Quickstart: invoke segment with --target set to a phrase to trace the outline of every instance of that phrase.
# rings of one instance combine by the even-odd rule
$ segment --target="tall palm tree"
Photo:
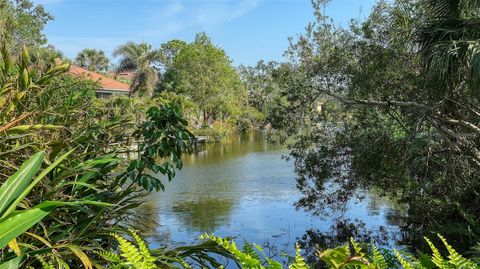
[[[109,60],[103,51],[95,49],[84,49],[80,52],[79,52],[75,60],[75,64],[79,65],[81,67],[88,69],[88,70],[98,72],[107,70],[109,65]]]
[[[131,71],[136,73],[131,84],[131,94],[138,94],[143,96],[152,97],[154,90],[154,86],[158,79],[158,71],[153,65],[162,59],[160,50],[152,49],[151,45],[144,43],[137,44],[133,42],[128,42],[116,48],[113,54],[116,57],[120,56],[121,58],[119,65],[116,72]]]

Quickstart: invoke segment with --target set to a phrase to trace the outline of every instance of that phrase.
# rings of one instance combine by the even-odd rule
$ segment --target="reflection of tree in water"
[[[132,211],[132,215],[137,216],[135,217],[139,219],[138,220],[137,222],[139,227],[144,233],[149,235],[154,233],[156,228],[158,227],[158,215],[157,213],[158,209],[156,204],[152,202],[147,202],[142,204],[137,208],[137,210]]]
[[[268,148],[282,148],[281,146],[268,144],[265,140],[263,132],[249,132],[243,134],[231,136],[221,143],[214,143],[200,144],[195,148],[195,152],[189,155],[185,155],[183,159],[186,164],[217,164],[227,160],[237,158],[248,153],[259,152],[265,151]]]
[[[207,232],[211,232],[215,231],[217,227],[229,223],[229,219],[234,205],[234,201],[227,199],[220,199],[209,197],[203,197],[199,200],[193,201],[183,201],[176,203],[173,207],[173,211],[177,213],[176,215],[183,224],[182,226],[196,231]]]
[[[323,232],[315,229],[307,230],[303,236],[299,240],[300,247],[304,250],[305,256],[309,264],[311,264],[313,268],[324,268],[324,265],[320,261],[316,253],[319,250],[337,247],[341,244],[348,242],[349,238],[354,238],[359,242],[373,242],[378,246],[387,245],[390,237],[389,232],[384,227],[380,227],[375,231],[367,228],[364,222],[357,220],[353,220],[342,218],[338,218],[332,226],[328,230]]]
[[[324,219],[329,218],[335,218],[335,223],[326,232],[314,229],[308,230],[300,239],[301,246],[305,250],[310,263],[315,264],[315,268],[322,268],[315,253],[316,250],[335,247],[345,243],[351,238],[361,242],[373,242],[377,245],[384,246],[391,245],[393,239],[403,239],[403,234],[391,231],[386,227],[379,226],[375,228],[367,227],[366,223],[357,219],[352,221],[349,217],[347,211],[351,208],[352,204],[361,202],[366,203],[369,216],[375,216],[383,214],[389,225],[401,227],[406,225],[406,206],[391,199],[380,189],[371,185],[368,181],[360,180],[351,168],[352,158],[348,150],[339,150],[333,147],[321,146],[304,151],[292,151],[292,156],[295,160],[295,167],[297,175],[297,187],[304,196],[295,204],[297,208],[302,209]]]
[[[338,150],[325,146],[319,146],[318,148],[306,150],[292,150],[291,155],[295,160],[295,170],[297,174],[297,186],[303,196],[296,204],[297,208],[302,208],[313,213],[315,216],[323,216],[330,215],[331,212],[344,212],[347,208],[347,204],[351,199],[356,198],[360,199],[364,196],[356,190],[360,188],[358,180],[351,180],[355,177],[349,168],[350,164],[350,156],[348,152],[338,152]]]
[[[162,246],[167,244],[171,240],[171,236],[167,232],[163,232],[159,233],[157,229],[159,224],[158,213],[158,206],[156,202],[150,201],[145,201],[134,210],[130,211],[131,223],[135,230],[139,230],[142,235],[143,236],[148,238],[148,242],[152,243],[156,246]]]

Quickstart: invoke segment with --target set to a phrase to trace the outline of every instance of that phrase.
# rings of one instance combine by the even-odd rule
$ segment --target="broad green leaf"
[[[17,198],[20,197],[25,188],[27,187],[30,181],[40,168],[44,157],[44,153],[45,152],[41,151],[32,156],[31,158],[22,164],[18,171],[7,180],[0,188],[0,219],[2,219],[10,213],[5,210],[9,207],[16,208],[17,204],[21,199],[17,202]]]
[[[57,207],[60,206],[76,206],[86,204],[98,206],[110,206],[110,204],[100,202],[92,201],[85,201],[65,202],[49,201],[44,202],[37,206],[29,210],[20,211],[5,219],[0,222],[0,249],[6,246],[9,242],[25,232],[34,225],[40,221]]]
[[[7,260],[9,261],[4,261],[0,262],[0,269],[15,269],[20,268],[20,266],[24,257],[22,256]]]
[[[52,211],[57,205],[54,203],[48,202],[44,202],[36,207],[29,210],[22,211],[0,221],[0,249],[4,247],[11,241],[28,230],[34,225],[40,221]]]
[[[8,209],[5,211],[4,216],[7,216],[15,210],[17,204],[27,196],[28,194],[34,187],[37,184],[51,171],[57,166],[67,157],[75,150],[73,149],[63,155],[50,165],[38,175],[28,187],[20,190],[21,194],[16,197],[16,199],[14,203],[10,205]]]

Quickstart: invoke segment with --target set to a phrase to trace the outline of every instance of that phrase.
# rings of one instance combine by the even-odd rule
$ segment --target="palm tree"
[[[480,0],[426,0],[427,6],[426,10],[428,15],[424,22],[423,26],[418,33],[418,38],[425,66],[429,72],[438,77],[438,81],[444,84],[442,88],[450,94],[455,91],[457,87],[462,85],[465,80],[469,82],[469,88],[479,95],[480,77]]]
[[[116,57],[120,56],[121,58],[119,65],[116,71],[118,72],[129,71],[134,71],[135,75],[131,84],[131,95],[136,93],[143,96],[152,97],[154,90],[154,86],[158,79],[158,71],[154,66],[154,64],[162,59],[160,50],[153,50],[151,45],[144,43],[137,44],[133,42],[128,42],[116,48],[113,54]]]
[[[108,59],[103,51],[95,49],[84,49],[80,52],[79,52],[75,60],[75,64],[79,65],[81,67],[88,69],[88,70],[98,72],[107,70],[109,65],[109,59]]]

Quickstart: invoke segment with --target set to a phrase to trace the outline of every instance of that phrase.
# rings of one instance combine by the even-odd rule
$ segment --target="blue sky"
[[[282,61],[283,53],[288,45],[288,38],[302,32],[306,25],[313,20],[311,4],[310,0],[141,0],[34,0],[35,3],[43,4],[48,11],[55,17],[55,21],[49,23],[45,31],[50,43],[65,53],[67,57],[73,58],[82,48],[95,48],[104,50],[109,56],[115,47],[127,41],[146,42],[156,47],[165,42],[172,39],[192,40],[197,32],[206,32],[214,42],[225,50],[235,64],[254,65],[259,59]],[[326,12],[340,23],[347,23],[350,18],[364,18],[369,12],[375,0],[332,0]]]

